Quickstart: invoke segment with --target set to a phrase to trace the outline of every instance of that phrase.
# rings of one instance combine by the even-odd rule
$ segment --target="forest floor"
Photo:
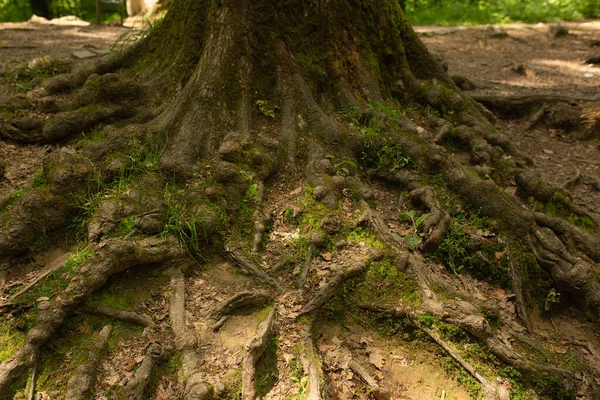
[[[548,25],[456,28],[416,27],[427,48],[448,63],[449,73],[467,77],[477,88],[467,93],[476,95],[503,94],[526,95],[537,94],[592,98],[599,93],[600,67],[583,64],[583,59],[599,50],[600,22],[566,23],[570,33],[563,37],[549,37]],[[473,391],[472,382],[436,344],[389,321],[374,321],[351,315],[342,322],[336,319],[335,303],[326,320],[316,326],[318,351],[333,390],[339,399],[368,398],[372,393],[348,364],[355,359],[367,369],[377,382],[383,382],[394,399],[469,399]],[[238,380],[247,342],[253,338],[260,323],[265,320],[269,308],[257,313],[239,313],[224,320],[221,330],[211,330],[210,309],[233,294],[254,289],[255,285],[228,260],[216,258],[187,274],[186,283],[188,329],[203,339],[199,351],[205,361],[201,372],[213,381],[227,384]],[[135,374],[150,343],[159,342],[167,347],[174,345],[169,326],[169,277],[161,271],[144,268],[136,268],[115,276],[89,302],[104,304],[152,316],[152,325],[144,330],[125,323],[116,329],[107,356],[100,365],[94,399],[112,399],[115,388],[123,387]],[[259,367],[257,388],[270,399],[301,398],[307,391],[298,344],[303,333],[292,323],[304,305],[341,267],[371,257],[370,249],[377,240],[369,236],[351,236],[336,245],[336,250],[320,252],[313,257],[308,290],[281,296],[278,306],[277,339],[265,350],[265,361]],[[510,136],[520,151],[529,156],[546,182],[568,188],[576,204],[600,221],[600,144],[598,140],[578,140],[575,133],[545,126],[543,118],[532,123],[531,111],[516,118],[498,119],[498,129]],[[24,65],[41,56],[68,60],[71,65],[94,61],[97,57],[78,59],[72,54],[85,50],[102,55],[127,29],[120,27],[9,23],[0,25],[0,64]],[[307,202],[295,175],[269,188],[265,213],[274,216],[261,265],[273,270],[292,260],[298,271],[271,271],[281,284],[291,287],[304,262],[293,258],[298,230],[285,213]],[[39,365],[38,399],[57,399],[77,364],[77,360],[89,345],[93,333],[105,321],[78,314],[67,321],[46,347]],[[62,145],[24,145],[0,141],[0,202],[10,194],[31,185],[46,153],[60,150]],[[587,343],[590,355],[599,350],[598,334],[585,323],[574,323],[566,311],[553,320],[533,315],[539,335],[547,337],[549,345],[537,355],[562,365],[571,362],[571,343]],[[65,254],[76,248],[71,242],[61,251],[43,251],[21,269],[22,276],[12,276],[4,287],[14,287],[31,281],[43,270],[50,270],[65,261]],[[176,378],[181,365],[174,359],[163,364],[152,382],[155,399],[177,399],[183,389]],[[404,203],[381,186],[376,186],[375,197],[388,225],[400,231],[410,231],[411,227],[395,215],[398,209],[408,211]],[[476,282],[461,276],[472,296],[505,305],[506,313],[515,313],[505,291],[486,282]],[[410,294],[418,291],[408,278],[401,290],[407,304],[415,300]],[[0,360],[7,356],[20,339],[12,334],[4,349],[0,343]],[[361,220],[346,199],[342,212],[347,220]],[[480,348],[466,344],[476,361],[486,359]],[[358,294],[369,298],[371,288],[358,286]],[[9,82],[0,80],[0,96],[5,94]],[[558,330],[562,343],[549,342]],[[236,398],[237,394],[223,391],[222,398]],[[556,114],[563,111],[552,106],[544,112]],[[508,182],[506,191],[516,191],[515,182]],[[10,293],[6,289],[0,296],[1,301],[7,300]],[[0,339],[10,337],[0,328]],[[54,294],[45,292],[40,299]],[[334,233],[336,221],[330,221]],[[385,285],[375,290],[388,290]]]

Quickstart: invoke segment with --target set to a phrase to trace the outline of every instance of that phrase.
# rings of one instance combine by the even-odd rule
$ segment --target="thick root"
[[[171,294],[169,308],[172,329],[175,337],[175,345],[177,350],[181,353],[181,357],[183,378],[185,382],[185,391],[184,398],[192,400],[210,399],[213,395],[213,387],[203,380],[201,374],[197,371],[200,361],[199,357],[195,350],[196,341],[192,334],[186,329],[185,310],[185,282],[183,273],[179,270],[171,272]]]
[[[256,370],[256,364],[264,352],[269,343],[275,322],[277,312],[276,309],[277,304],[274,304],[266,320],[258,326],[256,334],[249,342],[246,346],[247,353],[243,360],[242,373],[242,400],[255,400],[256,396],[256,384],[255,380]]]
[[[65,400],[82,400],[88,397],[93,386],[97,370],[103,354],[106,350],[108,346],[108,340],[112,332],[113,328],[111,325],[106,325],[100,332],[97,339],[89,353],[89,358],[88,362],[77,367],[75,372],[68,382]]]
[[[133,378],[125,385],[125,390],[128,400],[141,400],[145,399],[144,394],[147,387],[150,381],[152,370],[156,363],[157,363],[166,355],[164,348],[159,343],[153,343],[146,349],[146,353],[139,368],[137,369]]]
[[[304,370],[309,379],[309,383],[305,400],[320,400],[324,398],[324,376],[320,359],[312,338],[311,325],[304,326],[301,335],[302,335],[302,342],[301,359]]]

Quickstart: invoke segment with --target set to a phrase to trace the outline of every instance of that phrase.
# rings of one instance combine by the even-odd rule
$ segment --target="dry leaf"
[[[323,253],[319,256],[321,256],[323,260],[327,261],[331,261],[332,257],[332,254],[329,252],[325,252],[327,253]]]

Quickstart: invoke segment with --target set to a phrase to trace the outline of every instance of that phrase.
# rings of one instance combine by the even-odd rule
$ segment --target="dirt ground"
[[[600,21],[564,24],[570,29],[567,36],[551,39],[546,25],[515,25],[491,28],[481,27],[459,28],[415,27],[431,51],[448,63],[449,73],[467,76],[478,88],[468,94],[546,94],[591,98],[600,94],[600,68],[584,64],[583,59],[598,50],[587,45],[594,40],[600,40]],[[381,336],[376,326],[366,321],[350,319],[342,325],[332,322],[318,327],[318,351],[340,399],[367,398],[367,388],[352,377],[347,365],[350,358],[369,366],[377,380],[386,380],[394,398],[411,399],[439,398],[454,399],[470,399],[468,391],[448,375],[438,361],[444,355],[433,345],[410,345],[390,336]],[[529,156],[545,181],[560,186],[568,186],[574,202],[600,221],[600,149],[598,139],[579,141],[570,133],[537,125],[526,130],[527,118],[497,121],[498,129],[510,136],[519,150]],[[26,23],[0,24],[0,65],[14,60],[25,63],[41,55],[70,61],[71,66],[97,60],[127,28],[72,24],[57,25]],[[100,367],[95,399],[108,399],[111,388],[124,385],[133,375],[148,342],[161,341],[172,345],[168,331],[166,276],[161,273],[137,276],[135,271],[113,278],[107,290],[125,293],[124,282],[135,281],[137,289],[130,302],[139,304],[136,310],[152,316],[155,325],[146,331],[143,339],[135,336],[118,344],[119,351],[113,351]],[[207,362],[201,371],[208,376],[217,376],[225,383],[239,378],[239,367],[244,345],[254,334],[265,313],[261,311],[254,314],[241,312],[225,321],[221,330],[214,333],[201,323],[190,323],[188,329],[204,339],[200,351]],[[260,375],[271,389],[265,399],[289,399],[305,392],[296,361],[299,333],[297,324],[292,323],[307,300],[289,296],[277,305],[281,321],[278,328],[278,354],[271,372]],[[190,321],[204,321],[207,308],[224,300],[232,294],[253,287],[249,279],[241,278],[229,260],[213,260],[202,270],[194,271],[188,280],[187,295],[192,305],[186,310]],[[28,146],[0,141],[0,202],[11,193],[29,185],[40,168],[44,154],[58,149],[60,145]],[[261,266],[276,268],[284,259],[277,249],[285,249],[299,229],[284,221],[283,215],[290,205],[300,201],[301,189],[297,181],[289,180],[272,188],[267,196],[270,214],[276,216]],[[325,253],[311,259],[316,273],[309,280],[311,295],[342,266],[364,258],[369,248],[363,241],[346,243],[333,253]],[[177,381],[177,365],[166,364],[162,379],[154,383],[157,399],[177,399],[182,390]],[[477,296],[508,304],[505,293],[481,282],[473,290]],[[68,339],[76,326],[77,333],[86,334],[92,328],[75,320],[60,332]],[[378,194],[381,204],[397,207],[397,200],[381,189]],[[72,54],[83,50],[95,52],[99,55],[82,61]],[[294,276],[283,271],[276,278],[293,286]],[[62,260],[63,254],[53,254],[43,264],[50,266]],[[555,328],[564,333],[570,329],[568,321],[557,320]],[[55,374],[68,375],[74,367],[67,362]],[[38,399],[56,398],[45,392],[40,392]],[[52,351],[61,352],[60,337]],[[513,181],[506,186],[507,191],[515,190]],[[593,333],[586,327],[578,327],[577,331]],[[73,349],[64,348],[68,360]],[[347,215],[349,219],[361,216]]]

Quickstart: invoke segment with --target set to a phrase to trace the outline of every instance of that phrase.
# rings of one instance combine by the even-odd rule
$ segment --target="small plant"
[[[551,289],[548,293],[545,300],[545,308],[544,306],[545,311],[549,311],[552,305],[557,304],[560,302],[560,293],[555,291],[555,289]]]
[[[162,20],[163,19],[157,19],[153,21],[146,18],[142,19],[142,27],[139,29],[133,28],[119,36],[110,48],[110,52],[121,53],[125,49],[147,37],[153,29],[155,29]]]
[[[279,107],[275,105],[270,104],[268,101],[264,100],[256,100],[255,103],[256,107],[257,107],[259,112],[264,116],[269,118],[274,119],[276,118],[276,114],[279,109]]]
[[[406,219],[410,219],[412,226],[413,232],[407,234],[403,236],[396,233],[397,236],[406,242],[410,250],[414,251],[420,243],[420,239],[417,233],[420,226],[429,216],[429,214],[423,214],[415,219],[415,215],[416,215],[414,210],[411,210],[407,212],[401,212],[399,217]]]

